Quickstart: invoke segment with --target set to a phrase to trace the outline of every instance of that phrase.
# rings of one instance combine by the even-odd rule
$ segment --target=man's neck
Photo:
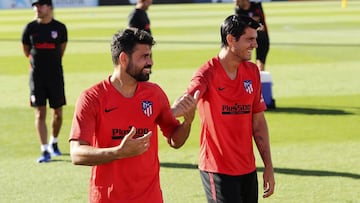
[[[51,17],[46,17],[42,18],[37,18],[37,22],[41,24],[47,24],[51,22],[53,18]]]
[[[128,98],[132,97],[135,93],[137,88],[137,81],[132,79],[133,78],[119,77],[121,76],[114,72],[110,79],[111,84],[115,87],[115,89],[125,97]]]
[[[136,8],[139,9],[146,11],[145,5],[142,3],[138,3],[137,5],[136,3]]]
[[[237,6],[239,9],[248,10],[250,9],[250,4],[251,6],[250,2],[247,2],[240,5],[237,5]]]
[[[218,56],[219,56],[219,59],[220,63],[230,79],[234,80],[236,78],[239,64],[238,62],[233,60],[231,54],[228,52],[230,51],[225,49],[227,48],[223,48],[220,52]]]

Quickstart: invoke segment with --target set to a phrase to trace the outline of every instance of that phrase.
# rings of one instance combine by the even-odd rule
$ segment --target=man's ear
[[[235,39],[231,34],[228,34],[226,37],[227,42],[229,46],[233,44]]]
[[[126,67],[128,65],[129,57],[125,52],[121,52],[119,56],[119,63],[122,67]]]

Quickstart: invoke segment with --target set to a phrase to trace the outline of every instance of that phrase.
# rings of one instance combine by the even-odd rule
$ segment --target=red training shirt
[[[165,136],[169,136],[179,125],[179,121],[173,117],[168,99],[164,92],[158,85],[148,82],[139,82],[134,96],[130,98],[126,98],[113,87],[109,78],[99,83],[82,93],[77,102],[72,125],[70,140],[83,140],[98,148],[112,147],[120,144],[121,140],[130,130],[133,125],[137,130],[135,137],[142,136],[148,132],[152,131],[150,146],[146,152],[138,156],[121,159],[108,163],[92,167],[89,196],[90,202],[120,202],[133,203],[146,202],[159,203],[163,202],[160,185],[159,176],[158,141],[157,124]]]
[[[200,153],[199,162],[199,169],[205,171],[230,175],[241,175],[249,173],[256,169],[252,141],[252,115],[265,110],[266,106],[262,98],[260,77],[258,67],[254,64],[250,62],[243,62],[239,64],[236,78],[232,80],[229,78],[221,64],[218,57],[214,57],[201,67],[194,75],[188,88],[188,93],[193,94],[196,90],[200,90],[200,95],[198,105],[198,110],[201,121]]]

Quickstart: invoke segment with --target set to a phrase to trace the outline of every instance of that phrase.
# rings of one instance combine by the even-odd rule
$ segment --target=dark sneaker
[[[38,163],[42,163],[49,162],[51,160],[51,156],[49,152],[48,151],[44,151],[44,153],[43,151],[41,156],[37,161]]]
[[[58,144],[56,143],[54,143],[49,146],[49,150],[52,154],[54,156],[61,156],[61,153],[58,147]]]

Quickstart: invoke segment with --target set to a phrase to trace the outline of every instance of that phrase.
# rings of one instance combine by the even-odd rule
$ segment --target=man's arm
[[[175,131],[170,137],[168,140],[169,145],[174,148],[177,149],[183,146],[189,136],[191,128],[191,123],[184,121]]]
[[[23,49],[24,55],[28,58],[30,55],[30,46],[26,44],[23,44]]]
[[[269,137],[268,129],[266,120],[264,114],[264,112],[258,112],[260,113],[255,113],[253,116],[253,136],[257,147],[264,164],[263,183],[264,192],[263,196],[264,198],[268,197],[272,195],[274,191],[275,182],[274,178],[274,174],[271,156]]]
[[[89,143],[79,140],[70,140],[70,153],[73,164],[78,165],[85,165],[92,166],[110,162],[119,159],[136,156],[141,154],[148,150],[151,136],[152,132],[150,132],[139,138],[133,139],[133,137],[136,133],[136,129],[133,127],[130,132],[126,135],[118,146],[106,148],[96,148],[89,145]]]
[[[186,94],[179,98],[176,102],[176,106],[181,109],[181,115],[184,119],[183,123],[180,125],[170,137],[168,141],[171,147],[176,148],[180,148],[184,144],[188,137],[191,129],[191,125],[195,116],[196,105],[200,92],[196,91],[193,96],[188,94]],[[175,117],[180,115],[180,114],[177,115],[174,111],[175,107],[171,110],[173,110],[173,114]]]
[[[63,57],[63,55],[64,55],[67,44],[67,42],[65,42],[61,44],[61,57]]]

